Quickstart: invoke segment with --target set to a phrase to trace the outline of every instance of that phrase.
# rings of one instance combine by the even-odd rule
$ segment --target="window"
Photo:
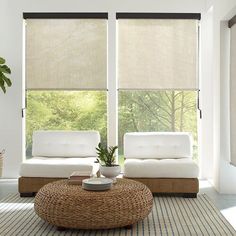
[[[199,15],[172,14],[138,13],[117,13],[118,23],[118,73],[119,95],[119,148],[120,162],[122,165],[123,147],[123,136],[126,132],[145,131],[187,131],[192,133],[194,140],[194,158],[197,159],[197,117],[198,81],[198,23]]]
[[[107,13],[48,13],[31,13],[27,13],[23,15],[26,19],[26,77],[27,101],[26,124],[26,156],[31,157],[32,141],[32,134],[34,130],[98,130],[101,135],[101,139],[103,143],[107,143],[107,35]]]
[[[236,104],[235,102],[236,98],[235,90],[236,88],[236,39],[236,16],[234,16],[228,23],[230,24],[228,24],[230,28],[230,138],[231,146],[230,144],[231,154],[231,164],[235,166],[236,166],[236,149],[235,145],[236,135],[236,121],[235,123],[236,117],[236,108],[235,110]]]
[[[107,109],[106,105],[107,97],[107,93],[103,91],[28,91],[28,104],[26,116],[26,156],[31,158],[32,150],[32,135],[34,130],[98,130],[100,133],[102,143],[107,144]]]
[[[196,108],[197,104],[197,93],[194,91],[149,91],[132,90],[128,91],[119,91],[119,149],[120,163],[123,164],[123,137],[126,132],[153,131],[163,131],[161,132],[170,131],[191,132],[194,140],[194,158],[196,161],[198,157],[197,124],[197,112]]]
[[[118,109],[118,116],[114,115],[108,119],[110,126],[116,122],[117,117],[119,124],[118,132],[119,152],[121,157],[123,153],[123,136],[125,132],[140,131],[187,131],[192,133],[194,138],[194,158],[197,159],[197,103],[199,91],[198,78],[198,26],[199,14],[173,14],[141,13],[117,13],[117,78],[109,78],[112,83],[111,90],[107,94],[107,13],[68,13],[26,14],[26,69],[27,111],[26,123],[27,131],[27,155],[30,156],[32,143],[32,131],[40,129],[64,129],[68,130],[89,129],[94,129],[99,131],[102,137],[102,142],[107,144],[107,133],[116,133],[117,129],[115,124],[112,131],[107,129],[107,99],[109,99],[109,112],[115,114]],[[113,136],[109,134],[109,141],[115,142]],[[118,88],[118,107],[115,94]]]

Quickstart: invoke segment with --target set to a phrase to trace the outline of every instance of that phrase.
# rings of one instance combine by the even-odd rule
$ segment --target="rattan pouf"
[[[69,185],[67,180],[57,181],[46,185],[40,189],[35,198],[35,202],[34,207],[37,214],[46,221],[60,228],[94,229],[104,229],[129,226],[140,220],[145,218],[149,214],[152,209],[153,203],[153,197],[151,191],[143,184],[132,180],[124,179],[118,179],[117,184],[113,185],[112,189],[107,191],[88,191],[84,190],[78,185]]]

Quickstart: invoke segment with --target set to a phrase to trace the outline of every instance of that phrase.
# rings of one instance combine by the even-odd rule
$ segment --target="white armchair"
[[[39,190],[45,184],[59,179],[68,178],[73,171],[96,171],[99,165],[95,163],[97,155],[95,149],[100,141],[100,137],[99,132],[95,131],[36,131],[33,135],[32,158],[23,162],[20,169],[19,190],[22,196],[31,195]]]
[[[192,159],[192,139],[191,134],[182,132],[138,132],[134,133],[126,133],[124,137],[124,154],[125,158],[124,167],[124,177],[134,179],[144,183],[150,188],[152,192],[163,193],[180,193],[190,197],[195,197],[199,189],[198,181],[199,169],[197,164]]]

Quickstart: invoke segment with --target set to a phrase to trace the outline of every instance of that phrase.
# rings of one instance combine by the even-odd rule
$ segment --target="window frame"
[[[107,12],[92,12],[94,13],[86,12],[75,13],[61,12],[57,13],[53,12],[23,12],[23,19],[32,18],[36,19],[49,18],[55,18],[67,19],[92,17],[96,18],[105,17],[108,21],[107,38],[108,36],[107,44],[107,69],[108,70],[107,77],[107,119],[107,141],[108,145],[118,145],[118,87],[117,68],[117,19],[124,17],[124,18],[131,17],[135,19],[142,17],[150,18],[169,19],[201,19],[201,13],[164,13],[142,12],[118,12],[111,11]],[[23,140],[24,154],[25,152],[25,110],[27,107],[27,90],[25,90],[25,55],[23,57],[23,73],[24,81],[23,85],[24,91],[23,95],[25,99],[23,101],[22,116],[24,120],[23,124]],[[25,39],[23,41],[23,49],[25,54]],[[199,70],[199,62],[200,56],[198,52],[198,72]],[[198,133],[200,133],[199,130],[200,126],[198,121]],[[23,35],[25,33],[24,26],[23,28]],[[198,104],[200,107],[199,97],[198,99]],[[198,38],[198,44],[200,41]]]

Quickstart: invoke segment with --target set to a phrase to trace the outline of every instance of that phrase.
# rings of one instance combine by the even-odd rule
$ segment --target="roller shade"
[[[118,71],[119,89],[153,89],[198,90],[198,20],[194,19],[118,19]]]
[[[26,85],[27,89],[44,89],[48,90],[52,89],[67,90],[67,89],[78,90],[90,89],[99,90],[107,89],[107,19],[26,19]]]
[[[230,127],[231,153],[231,162],[235,167],[236,165],[236,92],[235,94],[236,88],[236,24],[234,24],[231,28],[230,32],[231,36],[230,43]]]

